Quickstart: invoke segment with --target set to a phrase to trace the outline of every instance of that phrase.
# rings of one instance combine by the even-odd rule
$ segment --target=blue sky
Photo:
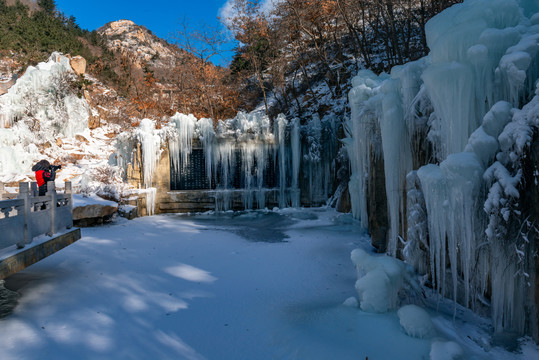
[[[88,1],[56,0],[57,9],[69,16],[74,15],[78,23],[83,29],[94,30],[109,22],[124,19],[131,20],[140,25],[144,25],[158,36],[162,38],[167,38],[169,34],[178,28],[178,20],[184,16],[196,23],[202,20],[213,25],[218,23],[217,16],[227,0],[189,0],[176,0],[96,0]]]
[[[178,23],[180,18],[187,17],[194,25],[203,21],[207,24],[219,25],[217,17],[227,1],[223,0],[124,0],[97,0],[87,1],[65,0],[56,0],[57,9],[68,16],[73,15],[81,28],[93,31],[109,22],[124,19],[132,20],[139,25],[143,25],[156,35],[164,39],[169,39],[171,34],[175,32],[179,27]],[[229,53],[227,57],[232,57]]]

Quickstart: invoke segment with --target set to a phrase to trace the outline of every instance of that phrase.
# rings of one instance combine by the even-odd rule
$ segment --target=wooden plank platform
[[[49,256],[80,239],[81,237],[81,232],[79,228],[73,228],[54,235],[52,238],[44,235],[34,239],[33,242],[20,249],[16,249],[15,245],[0,252],[0,279],[4,279]]]

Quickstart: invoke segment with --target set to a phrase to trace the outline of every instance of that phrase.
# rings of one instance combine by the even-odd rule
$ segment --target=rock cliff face
[[[106,38],[106,46],[113,51],[131,55],[140,65],[147,63],[157,67],[167,65],[179,56],[179,49],[171,45],[154,35],[143,26],[136,25],[133,21],[127,20],[120,20],[109,23],[98,29],[98,33]]]
[[[18,2],[16,1],[20,1],[22,4],[27,6],[31,12],[36,11],[40,8],[39,7],[37,4],[37,0],[11,0],[6,0],[6,4],[9,6],[12,6],[16,4]]]

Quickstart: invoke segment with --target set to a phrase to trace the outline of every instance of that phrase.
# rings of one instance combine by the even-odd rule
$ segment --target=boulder
[[[91,113],[89,119],[88,124],[88,128],[90,129],[94,129],[98,128],[101,124],[101,118],[92,114]]]
[[[78,75],[82,75],[85,73],[86,69],[87,62],[86,61],[82,56],[76,56],[70,59],[70,64],[74,72]]]
[[[83,136],[79,134],[76,134],[75,137],[75,139],[81,142],[85,143],[89,143],[88,139],[87,139]]]
[[[118,214],[122,217],[127,218],[125,219],[131,220],[137,217],[138,217],[138,209],[136,206],[130,205],[121,205],[118,210]]]
[[[114,214],[118,211],[118,204],[112,201],[109,201],[102,199],[95,195],[87,196],[77,194],[73,196],[73,220],[75,225],[81,227],[96,225],[110,220]]]

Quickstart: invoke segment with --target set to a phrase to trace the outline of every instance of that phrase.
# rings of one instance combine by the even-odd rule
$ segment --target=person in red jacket
[[[60,169],[61,165],[58,166],[52,165],[46,160],[41,160],[31,168],[35,172],[35,176],[39,189],[39,196],[44,196],[47,191],[47,181],[54,181],[56,176],[56,170]]]

